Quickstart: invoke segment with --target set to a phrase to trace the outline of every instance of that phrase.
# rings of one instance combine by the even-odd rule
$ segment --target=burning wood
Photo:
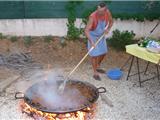
[[[90,107],[88,107],[83,110],[69,113],[60,114],[50,113],[44,112],[37,110],[34,108],[33,108],[26,103],[22,100],[20,103],[20,107],[23,113],[25,113],[30,116],[34,118],[36,120],[89,120],[93,118],[95,111],[96,104],[94,104]]]

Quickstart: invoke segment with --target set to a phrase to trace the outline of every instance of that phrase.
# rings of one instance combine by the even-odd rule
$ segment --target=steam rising
[[[48,108],[46,109],[52,110],[57,109],[61,110],[67,108],[75,108],[75,107],[80,105],[81,104],[85,104],[83,103],[87,100],[86,99],[81,93],[78,89],[71,87],[66,87],[64,92],[61,95],[58,89],[61,82],[58,80],[63,80],[63,77],[60,77],[57,71],[56,72],[53,70],[49,70],[47,71],[39,71],[35,74],[30,77],[34,82],[30,82],[33,83],[29,85],[30,89],[26,88],[30,91],[27,91],[27,93],[25,88],[25,93],[26,97],[27,97],[33,101],[37,103],[40,103],[41,106],[46,107]],[[25,81],[25,84],[27,87],[26,83]],[[22,84],[21,82],[21,86],[23,86]],[[61,75],[63,75],[62,73]],[[60,71],[59,72],[60,74]]]

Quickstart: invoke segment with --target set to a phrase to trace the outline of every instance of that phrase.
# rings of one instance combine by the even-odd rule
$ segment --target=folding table
[[[127,60],[127,63],[131,60],[129,67],[129,69],[126,80],[130,79],[128,78],[135,75],[138,75],[139,83],[139,84],[141,88],[141,84],[146,81],[150,80],[156,77],[158,77],[159,82],[160,80],[160,75],[159,71],[160,61],[160,54],[154,53],[152,53],[146,50],[146,48],[140,47],[136,44],[130,44],[132,45],[127,45],[126,48],[126,52],[132,56]],[[146,73],[149,65],[150,63],[154,63],[156,68],[156,75],[154,77],[147,79],[142,80],[141,77],[141,73]],[[147,67],[146,65],[145,71],[141,72],[140,71],[139,63],[139,59],[143,59],[143,60],[147,61]],[[133,64],[134,58],[136,58],[137,72],[138,73],[132,74],[131,75],[131,71]]]

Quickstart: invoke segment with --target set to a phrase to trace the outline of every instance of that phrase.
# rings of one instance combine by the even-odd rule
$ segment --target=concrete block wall
[[[43,36],[47,35],[60,36],[66,36],[67,32],[67,28],[66,23],[67,23],[67,19],[4,19],[0,20],[0,33],[2,33],[5,35],[13,35],[22,36],[26,35],[35,36]],[[130,31],[133,30],[136,35],[137,38],[146,36],[157,23],[158,22],[157,20],[151,21],[138,22],[133,20],[123,20],[123,21],[116,19],[118,20],[114,20],[114,24],[111,31],[118,29],[121,31],[126,30]],[[160,38],[160,24],[153,33],[151,37]],[[84,27],[84,25],[80,23],[82,23],[81,19],[77,19],[76,22],[76,26],[79,27]],[[110,34],[111,36],[111,33]]]

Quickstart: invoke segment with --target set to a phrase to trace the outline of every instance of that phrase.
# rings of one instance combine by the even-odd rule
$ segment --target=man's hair
[[[105,2],[101,2],[97,5],[101,8],[106,7],[106,6]]]

